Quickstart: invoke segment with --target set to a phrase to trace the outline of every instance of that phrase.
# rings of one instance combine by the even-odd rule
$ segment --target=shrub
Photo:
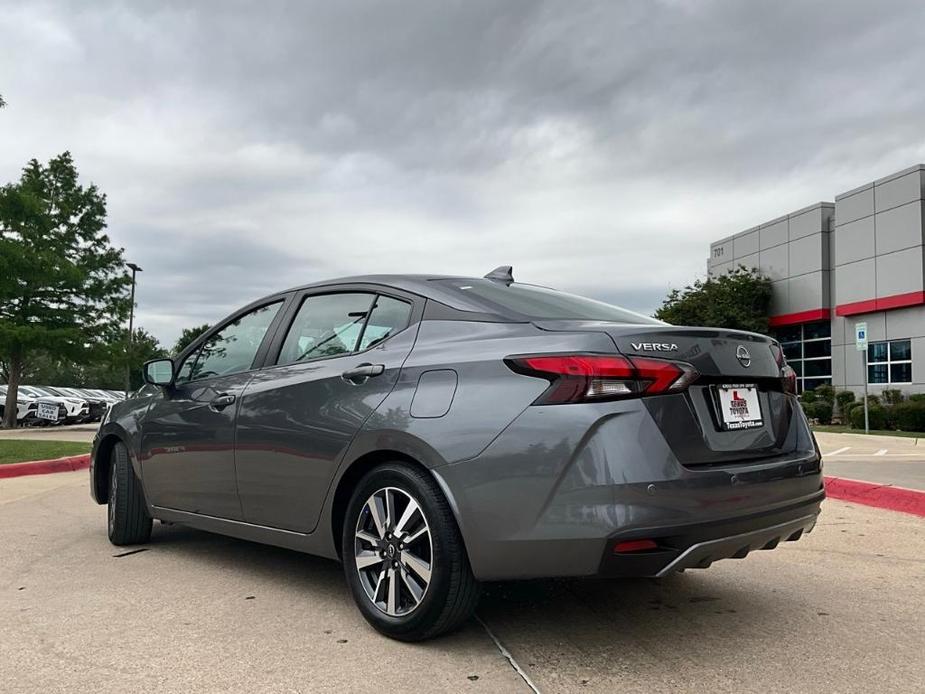
[[[886,411],[880,404],[874,404],[869,406],[869,413],[868,411],[870,429],[883,429],[886,425]],[[850,423],[853,428],[864,429],[864,411],[863,406],[858,406],[851,410],[850,417]]]
[[[821,401],[801,404],[808,419],[816,419],[821,424],[831,424],[833,409],[831,404]]]
[[[831,424],[833,413],[833,407],[830,402],[820,401],[815,402],[817,403],[813,403],[814,413],[814,417],[818,419],[819,423],[824,425]]]
[[[869,406],[872,405],[881,405],[881,399],[879,396],[872,394],[868,394],[867,398]]]
[[[855,401],[850,403],[846,406],[846,410],[842,412],[842,417],[843,423],[852,426],[853,418],[853,413],[857,410],[861,410],[862,412],[861,416],[863,425],[863,403]]]
[[[912,402],[925,402],[925,393],[919,393],[915,394],[911,394],[908,399]]]
[[[895,405],[901,403],[903,400],[903,395],[901,390],[897,389],[884,389],[882,392],[882,398],[885,403],[889,405]]]
[[[834,397],[838,407],[838,411],[844,418],[846,415],[846,411],[849,404],[854,403],[855,399],[855,395],[853,391],[839,391]]]
[[[903,431],[912,432],[925,432],[925,401],[920,400],[900,403],[895,405],[891,408],[890,417],[895,428]]]
[[[800,395],[800,399],[801,403],[808,404],[816,402],[817,396],[814,391],[810,390],[811,391],[805,391]]]
[[[817,400],[821,400],[830,404],[834,403],[835,393],[834,389],[831,385],[823,384],[816,387],[813,391]]]

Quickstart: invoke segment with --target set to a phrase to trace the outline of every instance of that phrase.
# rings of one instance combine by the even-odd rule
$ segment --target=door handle
[[[379,364],[363,363],[354,368],[347,370],[342,373],[342,377],[349,382],[356,384],[360,384],[366,381],[368,378],[380,375],[384,372],[385,368],[383,364]]]
[[[237,397],[233,394],[220,394],[211,400],[209,405],[212,410],[220,411],[234,403]]]

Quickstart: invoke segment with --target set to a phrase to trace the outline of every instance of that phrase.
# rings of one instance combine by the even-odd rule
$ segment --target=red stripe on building
[[[817,321],[828,320],[830,316],[829,309],[823,308],[773,316],[769,317],[769,327],[776,327]]]
[[[912,292],[838,305],[835,310],[836,316],[846,316],[918,305],[925,304],[925,291]]]

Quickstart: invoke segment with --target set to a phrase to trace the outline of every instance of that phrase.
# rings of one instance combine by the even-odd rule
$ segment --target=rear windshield
[[[469,300],[482,306],[489,311],[504,314],[512,314],[532,320],[594,320],[643,325],[665,325],[661,321],[635,312],[602,302],[552,289],[531,285],[514,283],[510,284],[486,279],[451,279],[438,281],[444,286],[464,294]]]

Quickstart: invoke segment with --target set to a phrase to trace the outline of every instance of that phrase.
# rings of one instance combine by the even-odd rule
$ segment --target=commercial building
[[[789,363],[797,370],[800,391],[825,383],[861,392],[865,368],[872,393],[891,387],[908,393],[925,392],[925,184],[925,165],[917,165],[834,196],[834,202],[820,202],[711,243],[707,274],[716,276],[740,266],[758,269],[773,280],[771,332],[782,344]],[[867,323],[869,347],[866,353],[855,350],[855,324]]]

